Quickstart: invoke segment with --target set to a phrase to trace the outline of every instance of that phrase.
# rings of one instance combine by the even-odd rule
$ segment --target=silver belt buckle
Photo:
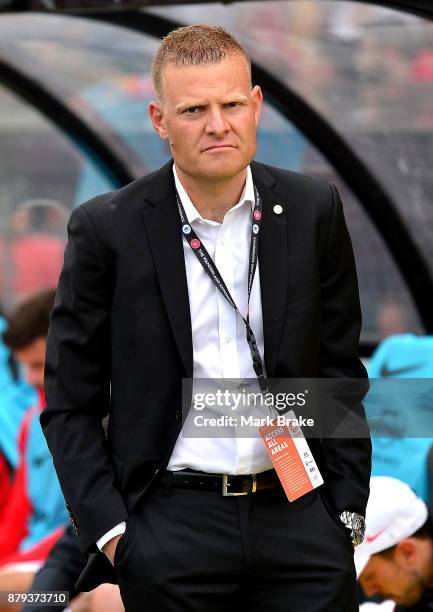
[[[257,489],[257,481],[256,474],[251,474],[252,482],[252,486],[251,491],[235,492],[229,492],[227,488],[231,486],[228,480],[230,476],[223,473],[222,480],[222,496],[242,496],[247,495],[250,493],[255,493]]]

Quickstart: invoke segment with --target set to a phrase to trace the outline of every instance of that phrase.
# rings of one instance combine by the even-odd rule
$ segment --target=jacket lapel
[[[287,203],[275,189],[275,180],[264,165],[253,162],[251,166],[253,178],[262,200],[263,206],[262,225],[259,240],[259,262],[262,308],[265,353],[264,357],[268,377],[274,376],[276,360],[282,329],[287,293],[287,277],[288,273],[287,256]],[[273,208],[279,204],[282,208],[282,214],[276,214]]]
[[[176,203],[172,170],[172,160],[159,171],[150,180],[145,198],[148,205],[141,213],[151,250],[163,300],[171,327],[188,378],[193,378],[193,356],[191,323],[188,290],[182,241],[181,226]]]

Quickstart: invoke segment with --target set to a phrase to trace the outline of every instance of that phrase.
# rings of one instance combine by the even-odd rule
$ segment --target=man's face
[[[380,595],[387,599],[391,599],[401,606],[412,606],[420,600],[427,586],[427,582],[422,562],[416,558],[416,551],[414,548],[411,559],[394,552],[391,556],[383,556],[379,554],[373,555],[366,566],[359,579],[362,587],[368,597],[375,595]]]
[[[31,385],[39,389],[43,389],[44,377],[45,356],[46,350],[46,339],[43,337],[39,337],[26,347],[15,351],[14,353],[17,360],[23,367],[26,381]]]
[[[258,85],[251,89],[248,67],[245,58],[239,54],[232,54],[219,63],[208,65],[180,67],[168,64],[163,71],[163,99],[160,104],[156,102],[151,103],[149,109],[153,124],[160,137],[169,140],[173,157],[178,168],[185,174],[197,180],[223,181],[238,175],[253,159],[256,149],[256,130],[260,116],[262,101],[262,94]]]

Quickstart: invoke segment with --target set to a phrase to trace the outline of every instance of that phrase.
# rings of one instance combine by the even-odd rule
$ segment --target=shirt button
[[[225,340],[227,344],[231,343],[232,339],[229,335]]]
[[[222,238],[220,241],[221,246],[222,245],[225,245],[225,238]]]

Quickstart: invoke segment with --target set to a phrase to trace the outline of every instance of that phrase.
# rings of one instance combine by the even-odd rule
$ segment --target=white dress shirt
[[[240,316],[218,290],[201,265],[184,236],[183,239],[184,254],[191,316],[193,352],[193,379],[256,379],[249,347],[246,338],[245,325]],[[251,170],[248,165],[245,188],[239,202],[226,213],[222,223],[202,218],[180,182],[174,164],[173,170],[176,187],[187,217],[190,224],[212,258],[240,312],[246,317],[248,309],[248,274],[251,231],[251,216],[255,198]],[[191,410],[177,441],[167,467],[168,470],[193,469],[211,473],[228,474],[248,474],[257,473],[273,468],[260,436],[250,437],[240,436],[208,437],[201,436],[187,437],[183,434],[194,414]],[[249,303],[249,319],[263,360],[264,346],[259,265],[257,265]],[[124,532],[126,523],[120,523],[97,541],[99,549],[114,536]]]
[[[246,339],[245,324],[206,273],[184,236],[183,243],[191,317],[193,352],[193,379],[256,379],[249,347]],[[226,213],[222,223],[203,218],[194,206],[182,185],[173,166],[176,187],[187,217],[190,224],[212,258],[240,312],[246,317],[248,309],[248,274],[251,233],[251,215],[255,199],[251,170],[248,165],[245,188],[239,202]],[[200,436],[196,428],[194,437],[184,437],[184,429],[191,431],[187,422],[179,436],[167,467],[168,470],[194,469],[211,473],[230,474],[248,474],[261,472],[272,467],[261,438],[238,436],[210,437]],[[250,323],[255,335],[259,351],[263,359],[264,347],[259,266],[257,266],[250,298],[249,311]],[[188,419],[194,418],[198,412],[190,411]]]

